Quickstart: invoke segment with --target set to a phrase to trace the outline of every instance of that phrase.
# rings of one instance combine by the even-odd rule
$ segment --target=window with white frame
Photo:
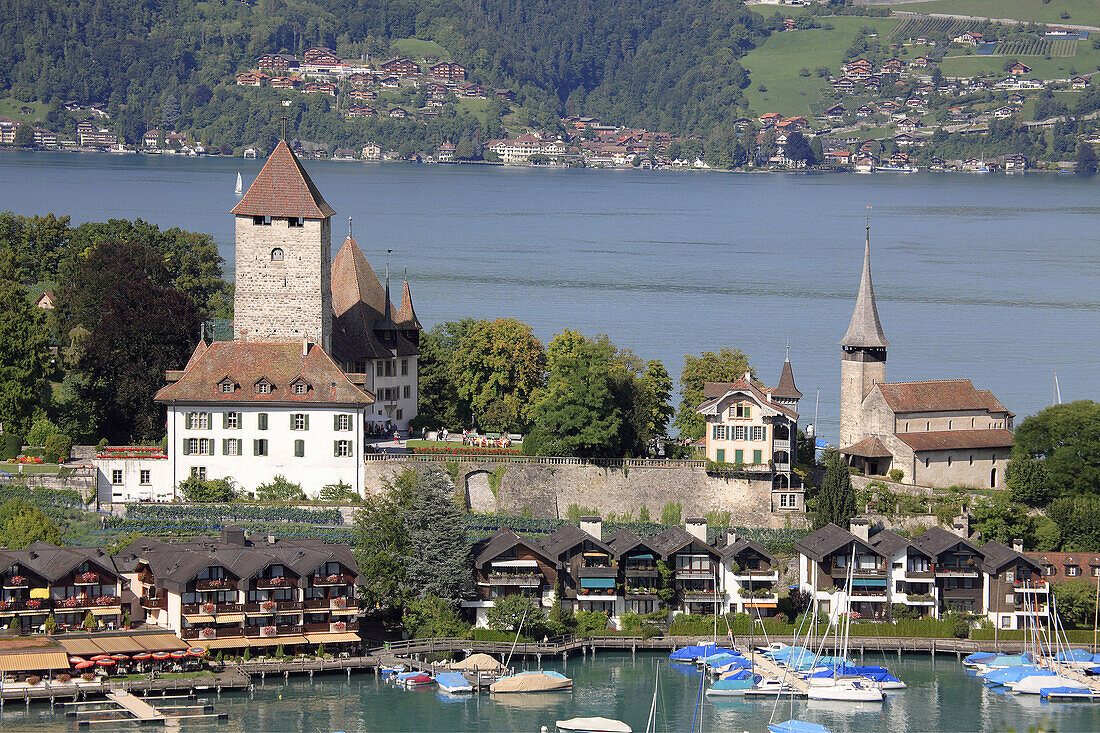
[[[195,455],[199,454],[199,438],[190,438],[185,440],[185,455]]]
[[[1073,565],[1066,565],[1065,568],[1065,575],[1068,577],[1077,577],[1080,573],[1080,567]]]
[[[352,416],[347,414],[339,414],[335,416],[335,430],[340,431],[348,431],[352,430]]]
[[[376,363],[376,376],[380,377],[383,376],[383,371],[384,369],[382,360]]]
[[[306,386],[303,382],[299,382],[293,385],[293,393],[296,395],[302,395],[306,394]]]
[[[241,426],[241,412],[225,412],[224,428],[229,429],[239,429]]]
[[[198,442],[198,455],[214,455],[213,447],[214,443],[213,439],[201,438]]]
[[[141,469],[139,473],[140,483],[142,485],[150,485],[151,481],[151,473],[150,469]]]
[[[234,386],[232,382],[228,381],[221,383],[221,392],[227,394],[231,394],[234,390]]]
[[[207,474],[206,467],[200,466],[192,466],[191,469],[191,476],[199,479],[204,480],[207,478]]]
[[[241,445],[242,441],[237,439],[223,439],[223,454],[229,456],[237,456],[241,455]]]
[[[303,413],[293,413],[291,416],[291,429],[297,431],[308,430],[308,416]]]
[[[334,450],[334,455],[337,457],[350,457],[352,454],[352,442],[349,440],[340,440],[335,441]]]
[[[1007,615],[1002,615],[1000,619],[1000,625],[1002,629],[1007,629],[1011,628],[1011,617]]]
[[[261,382],[256,385],[256,394],[269,394],[271,386],[268,382]]]
[[[766,439],[766,426],[752,426],[752,441],[762,441]]]
[[[746,426],[742,425],[733,426],[733,434],[732,439],[736,441],[742,441],[746,440]]]
[[[401,375],[404,376],[408,375],[408,359],[401,359]]]
[[[723,425],[713,425],[712,436],[714,440],[726,440],[727,432],[727,426]]]
[[[112,472],[112,484],[117,485],[121,485],[123,482],[123,470],[119,469],[113,469]]]
[[[185,414],[185,429],[202,430],[210,429],[210,414],[207,412],[190,412]]]
[[[411,394],[411,390],[410,385],[404,385],[403,390],[403,399],[410,399]]]

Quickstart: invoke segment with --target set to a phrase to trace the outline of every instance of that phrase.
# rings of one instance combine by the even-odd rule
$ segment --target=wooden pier
[[[149,702],[149,698],[141,698],[126,690],[113,690],[107,693],[105,700],[65,703],[78,709],[69,712],[68,716],[77,718],[78,728],[90,728],[97,725],[126,723],[147,724],[173,724],[183,720],[205,719],[222,721],[228,719],[228,715],[215,713],[212,705],[206,704],[155,706]],[[122,713],[122,716],[100,717],[103,713]],[[102,707],[107,704],[113,704],[113,707]]]

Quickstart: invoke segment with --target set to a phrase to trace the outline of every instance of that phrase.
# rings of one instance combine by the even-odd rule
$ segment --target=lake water
[[[995,394],[1021,418],[1051,404],[1055,369],[1064,400],[1095,397],[1100,368],[1100,180],[1068,176],[858,175],[750,175],[309,162],[309,172],[335,211],[334,246],[341,241],[351,215],[356,238],[379,274],[384,272],[387,248],[396,279],[407,265],[417,311],[425,327],[449,318],[512,316],[529,323],[544,341],[565,328],[607,335],[645,358],[659,358],[678,377],[684,355],[728,345],[743,349],[766,383],[775,385],[788,341],[797,384],[804,393],[801,423],[812,423],[819,389],[819,433],[835,442],[838,417],[840,339],[850,318],[860,272],[866,206],[873,206],[872,264],[881,319],[890,345],[887,375],[891,381],[967,377]],[[0,211],[69,214],[74,221],[134,218],[213,234],[231,264],[235,173],[250,183],[264,161],[156,156],[8,152],[0,154]]]
[[[426,732],[537,731],[544,725],[553,733],[555,720],[581,716],[605,716],[625,721],[636,731],[644,731],[653,694],[656,669],[660,668],[657,731],[689,731],[692,726],[700,676],[691,665],[670,665],[663,654],[600,653],[593,659],[571,658],[568,664],[545,664],[544,668],[562,671],[574,679],[574,692],[519,695],[446,696],[429,687],[408,691],[394,687],[371,674],[316,676],[311,682],[305,677],[269,678],[262,687],[257,679],[254,692],[225,693],[212,701],[217,712],[229,713],[229,723],[181,725],[180,733],[214,730],[224,733],[257,733],[264,731],[418,731]],[[921,733],[928,731],[971,733],[1025,731],[1045,719],[1060,733],[1100,731],[1100,706],[1083,703],[1044,703],[1034,697],[999,694],[965,673],[954,656],[905,655],[899,663],[896,656],[866,655],[865,664],[886,664],[909,688],[889,694],[885,702],[876,705],[794,701],[793,716],[824,725],[835,733]],[[769,721],[784,721],[793,715],[789,697],[774,712],[775,700],[703,700],[695,729],[711,733],[764,732]],[[48,705],[23,706],[9,702],[0,716],[0,730],[39,732],[75,729],[75,725],[50,712]]]

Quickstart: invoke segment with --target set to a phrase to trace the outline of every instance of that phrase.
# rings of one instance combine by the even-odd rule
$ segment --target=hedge
[[[1002,641],[1024,641],[1033,639],[1033,633],[1029,630],[1007,630],[979,629],[970,631],[970,638],[974,640],[991,641],[995,640]],[[1089,629],[1080,630],[1065,630],[1066,637],[1070,643],[1091,645],[1093,641],[1093,630]]]
[[[126,519],[143,520],[155,520],[198,521],[206,523],[225,521],[253,521],[297,523],[327,525],[344,525],[343,514],[337,508],[314,509],[282,505],[218,504],[195,506],[183,506],[156,504],[135,504],[127,507]]]
[[[496,630],[481,628],[473,628],[471,631],[471,637],[474,641],[489,642],[512,642],[516,640],[516,634],[513,632]],[[521,635],[517,643],[534,643],[533,639]]]

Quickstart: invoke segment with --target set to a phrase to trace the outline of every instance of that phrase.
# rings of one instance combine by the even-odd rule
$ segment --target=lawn
[[[831,24],[834,28],[792,31],[773,34],[766,41],[743,58],[740,63],[750,72],[750,85],[744,92],[751,108],[755,113],[778,112],[786,116],[811,114],[810,106],[820,101],[828,82],[811,72],[825,65],[834,74],[839,74],[844,55],[861,27],[868,26],[877,28],[881,38],[899,22],[895,19],[843,17],[821,18],[823,23]],[[800,76],[799,71],[804,68],[810,70],[811,76]],[[767,89],[763,93],[759,89],[761,84]]]
[[[442,60],[451,60],[450,52],[436,42],[412,38],[399,39],[392,42],[391,46],[396,49],[402,54],[417,59],[432,58]]]
[[[24,102],[10,97],[0,99],[0,116],[5,116],[17,121],[33,122],[44,118],[48,110],[48,106],[44,103],[38,102]],[[28,108],[32,110],[30,114],[22,113],[21,108]]]
[[[487,116],[488,99],[476,99],[458,98],[455,103],[457,107],[465,109],[476,117],[481,123],[485,123]]]
[[[1007,18],[1031,22],[1041,22],[1055,25],[1064,23],[1078,25],[1100,26],[1100,4],[1094,0],[1018,0],[926,0],[922,2],[914,2],[892,5],[891,9],[922,13],[936,13],[1005,19]],[[1062,18],[1063,13],[1069,14],[1069,18]]]
[[[25,474],[57,474],[59,471],[59,465],[46,463],[37,465],[33,464],[18,464],[7,462],[0,462],[0,471],[4,471],[16,476],[20,471],[20,465],[22,465],[22,472]]]
[[[1025,75],[1029,78],[1054,79],[1067,79],[1078,74],[1088,74],[1100,69],[1100,50],[1092,48],[1091,42],[1082,42],[1077,45],[1077,55],[1067,58],[1058,58],[1028,57],[1019,59],[1032,68],[1032,73]],[[1011,57],[1001,56],[956,55],[952,53],[943,59],[940,65],[942,72],[949,77],[989,75],[1002,76],[1006,74],[1004,67]]]

